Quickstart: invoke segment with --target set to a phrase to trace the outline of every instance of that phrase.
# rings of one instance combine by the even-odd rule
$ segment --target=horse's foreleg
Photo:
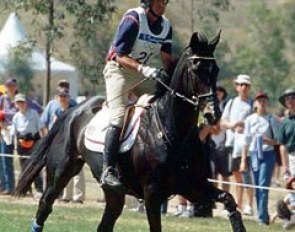
[[[161,195],[155,186],[152,185],[145,188],[144,193],[144,197],[146,209],[146,212],[150,228],[150,232],[161,232],[161,210],[162,198],[160,197]]]
[[[114,191],[106,189],[104,189],[106,204],[103,216],[101,222],[97,228],[97,232],[112,232],[116,221],[122,212],[124,206],[125,200],[125,195],[123,194],[118,193]]]
[[[35,220],[33,221],[32,228],[31,232],[42,232],[44,224],[52,210],[52,206],[54,202],[58,197],[62,191],[66,186],[72,177],[78,173],[81,169],[84,163],[84,162],[80,160],[71,161],[67,160],[65,164],[57,168],[55,172],[51,176],[48,172],[47,181],[47,186],[39,202],[39,205]]]
[[[209,183],[208,184],[209,187],[208,190],[211,196],[212,194],[213,199],[224,204],[225,208],[229,213],[229,216],[233,231],[236,232],[246,232],[246,230],[243,223],[241,214],[238,210],[237,212],[237,205],[233,196],[229,193],[221,190],[217,188],[213,185]]]

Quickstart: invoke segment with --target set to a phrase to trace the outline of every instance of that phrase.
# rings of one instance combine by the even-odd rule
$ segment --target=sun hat
[[[56,86],[67,88],[71,87],[70,86],[70,84],[68,80],[64,79],[58,81],[58,85]]]
[[[16,79],[12,78],[8,78],[5,82],[5,86],[10,85],[16,85],[17,83]]]
[[[24,94],[20,93],[16,94],[14,101],[17,102],[26,102],[26,96]]]
[[[255,96],[255,100],[257,100],[259,98],[264,98],[269,99],[267,94],[266,93],[262,91],[258,91]]]
[[[285,107],[286,107],[285,102],[285,98],[286,96],[295,95],[295,89],[291,88],[289,88],[285,90],[283,94],[278,98],[280,99],[278,99],[281,104]]]
[[[236,84],[246,84],[251,85],[251,80],[250,76],[243,74],[239,74],[241,75],[238,75],[234,81]]]

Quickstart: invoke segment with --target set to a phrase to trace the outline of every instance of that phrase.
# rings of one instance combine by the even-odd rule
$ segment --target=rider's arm
[[[123,67],[127,69],[136,70],[138,70],[139,62],[128,56],[131,52],[137,37],[139,30],[139,24],[138,15],[136,12],[132,11],[124,16],[119,26],[110,52],[107,59],[110,60],[114,60]]]
[[[139,67],[140,63],[134,59],[130,57],[127,55],[118,55],[116,58],[117,63],[118,63],[123,67],[127,69],[135,70],[137,71]]]

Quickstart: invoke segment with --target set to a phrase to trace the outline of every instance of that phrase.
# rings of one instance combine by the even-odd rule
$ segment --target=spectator
[[[193,217],[194,215],[194,204],[189,201],[182,196],[181,195],[177,195],[178,203],[176,210],[176,211],[173,215],[173,216],[182,217]]]
[[[285,172],[286,173],[290,175],[295,176],[295,90],[293,89],[287,89],[283,94],[283,95],[279,97],[279,101],[282,105],[288,109],[288,116],[287,114],[282,122],[281,128],[279,134],[280,150],[282,157],[282,161]]]
[[[221,118],[221,127],[226,129],[226,143],[225,141],[226,153],[232,156],[231,170],[235,179],[237,183],[242,184],[243,182],[247,184],[251,184],[251,176],[249,171],[245,172],[240,171],[241,158],[241,154],[242,144],[238,143],[243,140],[244,121],[247,116],[251,114],[253,101],[249,97],[249,92],[251,88],[251,83],[249,75],[240,74],[234,81],[237,95],[234,99],[229,100],[225,107],[224,111]],[[238,207],[242,210],[244,214],[249,215],[253,214],[252,206],[253,202],[253,188],[246,188],[247,198],[247,203],[243,211],[242,207],[243,201],[243,187],[239,186],[236,186],[236,199]]]
[[[27,160],[26,161],[25,157],[29,156],[32,149],[35,144],[40,138],[40,136],[44,136],[47,131],[36,110],[30,108],[27,103],[26,96],[23,94],[18,93],[15,97],[15,104],[18,111],[13,117],[12,121],[11,130],[10,132],[13,137],[16,136],[17,144],[17,152],[21,157],[20,162],[22,171],[25,169]],[[35,187],[37,192],[35,196],[38,198],[41,197],[43,190],[43,183],[41,175],[38,175],[35,180]],[[32,189],[28,190],[32,193]]]
[[[231,176],[230,165],[229,165],[231,160],[228,153],[226,153],[225,145],[226,135],[224,128],[220,128],[220,123],[216,124],[218,125],[212,127],[210,131],[211,138],[215,144],[215,150],[216,155],[215,159],[216,173],[221,175],[222,181],[227,182],[229,182],[229,177]],[[217,86],[216,91],[218,101],[221,112],[223,112],[226,104],[228,100],[227,93],[226,89],[225,88],[221,86]],[[225,191],[229,192],[229,187],[231,187],[227,184],[222,184],[222,189]]]
[[[81,170],[81,172],[77,175],[72,178],[65,189],[61,198],[60,201],[67,202],[72,201],[75,203],[83,203],[85,199],[85,179],[83,170]],[[68,88],[59,88],[56,94],[57,96],[57,100],[60,106],[56,111],[54,115],[55,115],[53,121],[55,122],[62,114],[64,112],[75,105],[71,105],[71,102],[69,93]]]
[[[274,170],[276,159],[276,155],[273,146],[277,144],[276,138],[278,137],[279,123],[275,116],[267,112],[268,100],[268,96],[263,92],[257,92],[255,99],[255,112],[246,118],[244,132],[246,140],[246,144],[243,149],[242,154],[242,159],[240,169],[242,171],[246,171],[249,167],[247,167],[247,162],[246,158],[249,151],[250,153],[251,161],[251,169],[253,173],[255,186],[269,187],[271,184],[272,175]],[[260,225],[269,225],[268,198],[268,189],[256,189],[256,199],[258,214],[258,220]]]
[[[42,120],[45,125],[50,130],[54,122],[54,115],[57,110],[58,109],[60,108],[60,104],[57,99],[58,97],[55,93],[55,98],[48,102],[42,115]],[[60,80],[58,83],[57,87],[57,91],[59,88],[65,88],[69,90],[70,89],[70,85],[68,81],[66,80]],[[75,100],[74,99],[70,99],[70,102],[71,106],[76,106],[77,104]]]
[[[271,222],[274,222],[277,217],[278,217],[285,221],[283,227],[286,231],[295,227],[295,181],[295,177],[293,176],[288,179],[286,186],[287,189],[293,190],[294,191],[290,193],[285,196],[283,200],[279,200],[277,203],[276,207],[277,211],[273,216]]]
[[[0,110],[4,113],[5,119],[5,126],[2,126],[2,130],[10,127],[12,123],[12,119],[17,111],[14,101],[15,96],[17,92],[17,81],[13,78],[8,78],[5,83],[5,94],[0,97]],[[15,185],[15,181],[13,161],[13,157],[8,157],[0,156],[0,172],[1,184],[0,189],[2,194],[9,195],[14,194]],[[1,153],[3,154],[12,155],[14,147],[13,141],[5,141],[2,137],[1,142]]]

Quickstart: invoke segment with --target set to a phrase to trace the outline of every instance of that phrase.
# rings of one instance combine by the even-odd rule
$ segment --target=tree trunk
[[[51,56],[52,36],[52,30],[54,27],[54,0],[49,0],[48,3],[48,13],[49,29],[47,33],[46,52],[46,75],[44,79],[44,87],[43,104],[44,108],[46,106],[49,100],[50,96],[50,90],[51,70]]]

